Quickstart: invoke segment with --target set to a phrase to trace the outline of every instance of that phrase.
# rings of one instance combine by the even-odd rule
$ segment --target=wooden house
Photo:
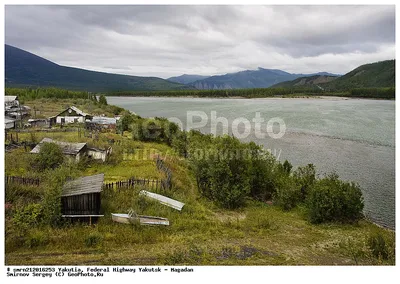
[[[74,106],[71,106],[56,116],[56,123],[59,124],[79,123],[83,123],[87,120],[85,119],[90,119],[93,117],[86,113],[85,113],[79,109]]]
[[[52,139],[48,138],[43,138],[32,150],[30,153],[37,154],[40,152],[40,149],[44,142],[45,143],[54,143],[60,146],[64,154],[65,155],[73,160],[74,160],[78,162],[82,156],[86,154],[87,143],[73,143],[56,141]]]
[[[19,101],[17,96],[4,96],[5,107],[6,109],[10,107],[19,107]]]
[[[98,217],[103,217],[100,213],[101,207],[101,195],[104,179],[104,174],[98,174],[96,175],[88,176],[69,181],[64,184],[61,197],[61,207],[62,217],[67,218],[72,218],[90,222],[96,221]]]

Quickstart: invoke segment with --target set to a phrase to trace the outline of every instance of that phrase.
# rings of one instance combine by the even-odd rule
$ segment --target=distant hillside
[[[200,80],[189,84],[197,89],[203,90],[212,89],[237,89],[260,88],[266,88],[281,82],[293,80],[300,77],[317,75],[321,73],[313,74],[292,74],[281,70],[273,69],[265,69],[260,67],[256,70],[247,70],[235,73],[231,73],[223,75],[213,76],[206,79]],[[333,75],[325,72],[320,74],[324,74]]]
[[[184,75],[173,77],[171,77],[167,79],[169,81],[182,84],[189,84],[199,80],[201,80],[211,77],[209,76],[196,75],[182,74]]]
[[[311,87],[315,86],[316,87],[321,85],[319,84],[322,84],[330,82],[338,78],[337,76],[321,75],[314,75],[316,76],[305,77],[301,77],[291,81],[287,81],[276,84],[271,87],[272,88],[285,88],[304,87]]]
[[[395,60],[388,60],[384,61],[368,64],[363,65],[329,83],[324,84],[320,85],[332,91],[339,90],[343,90],[357,88],[368,88],[391,87],[395,87]]]
[[[62,66],[23,50],[9,45],[5,45],[5,84],[7,87],[28,86],[57,87],[76,90],[83,90],[95,92],[145,90],[170,90],[186,88],[186,86],[159,78],[153,77],[142,77],[107,73]]]

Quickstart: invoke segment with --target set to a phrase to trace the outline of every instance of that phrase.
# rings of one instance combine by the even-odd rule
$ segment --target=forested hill
[[[291,81],[287,81],[276,84],[271,87],[274,88],[284,88],[303,87],[310,87],[315,86],[315,87],[319,86],[319,84],[330,82],[338,78],[337,76],[323,75],[314,75],[316,76],[305,77],[301,77]]]
[[[363,65],[336,79],[331,82],[321,85],[322,86],[333,91],[338,90],[346,90],[354,88],[382,88],[380,87],[395,88],[395,60],[387,60],[384,61],[373,63]]]
[[[259,67],[257,70],[247,70],[234,73],[230,73],[223,75],[212,76],[208,78],[201,80],[196,81],[190,84],[197,89],[204,90],[233,89],[241,89],[262,88],[266,88],[278,83],[282,82],[296,79],[300,77],[312,76],[317,75],[335,75],[328,73],[324,72],[309,74],[294,74],[286,72],[281,70],[275,69],[267,69]]]
[[[5,45],[5,85],[8,87],[27,86],[32,87],[57,87],[75,90],[98,92],[121,91],[130,91],[141,90],[145,91],[186,89],[188,87],[181,84],[154,77],[142,77],[107,73],[62,66],[23,50],[9,45]]]

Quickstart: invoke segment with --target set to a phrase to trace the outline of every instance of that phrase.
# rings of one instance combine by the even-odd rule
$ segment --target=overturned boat
[[[134,224],[132,223],[138,222],[142,225],[164,225],[168,226],[170,221],[166,218],[151,216],[140,215],[136,215],[120,213],[111,213],[112,217],[112,220],[115,222],[127,224]]]

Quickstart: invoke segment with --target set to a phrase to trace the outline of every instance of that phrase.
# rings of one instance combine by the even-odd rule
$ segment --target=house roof
[[[36,154],[40,152],[41,145],[44,143],[54,143],[60,146],[64,154],[71,155],[77,155],[86,145],[86,143],[73,143],[56,141],[49,138],[43,138],[32,150],[30,153],[36,153]]]
[[[17,100],[17,96],[4,96],[4,101],[5,103],[10,102]]]
[[[67,110],[70,109],[74,110],[77,114],[85,117],[87,116],[91,116],[90,115],[82,111],[76,107],[75,106],[71,106],[67,108],[57,115],[58,116],[63,113]]]
[[[101,192],[104,180],[104,173],[90,176],[83,177],[70,181],[66,182],[63,187],[61,196],[67,196],[80,195],[84,194]]]

